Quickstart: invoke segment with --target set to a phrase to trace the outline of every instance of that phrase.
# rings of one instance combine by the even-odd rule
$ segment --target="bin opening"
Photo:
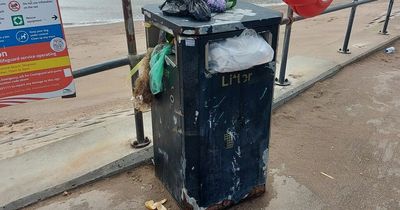
[[[219,40],[214,40],[207,43],[206,50],[206,68],[211,73],[226,73],[246,70],[255,66],[268,63],[274,60],[275,54],[273,49],[270,44],[272,41],[272,34],[268,32],[257,33],[254,29],[245,29],[240,36]]]

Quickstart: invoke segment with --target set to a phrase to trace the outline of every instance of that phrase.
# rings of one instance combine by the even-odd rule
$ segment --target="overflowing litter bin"
[[[247,198],[261,195],[265,190],[268,161],[271,111],[275,73],[275,52],[277,48],[279,27],[282,18],[281,13],[248,3],[238,3],[235,9],[213,16],[210,22],[195,22],[189,18],[164,16],[157,5],[149,5],[144,7],[147,42],[148,47],[154,47],[168,37],[173,37],[171,53],[166,56],[162,83],[163,91],[156,95],[152,103],[152,115],[155,171],[158,177],[183,209],[221,209],[235,204]],[[259,55],[259,51],[271,51],[267,62],[259,65],[260,59],[255,57],[250,60],[255,66],[246,69],[218,68],[212,60],[213,49],[220,53],[232,51],[221,51],[219,47],[248,34],[256,38],[261,37],[271,48],[254,49],[254,55]],[[249,59],[242,58],[250,53],[240,55],[240,50],[235,55],[229,56],[227,61],[221,64],[240,68],[243,60],[249,64]],[[254,41],[250,38],[247,45],[254,46]],[[221,63],[219,57],[217,55],[216,62]]]

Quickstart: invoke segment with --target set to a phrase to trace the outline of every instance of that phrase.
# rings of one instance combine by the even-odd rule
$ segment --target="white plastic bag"
[[[229,38],[223,41],[216,42],[210,43],[208,57],[208,70],[216,72],[223,73],[239,71],[246,70],[254,66],[264,64],[272,61],[274,57],[274,51],[270,45],[253,29],[246,29],[239,37]]]

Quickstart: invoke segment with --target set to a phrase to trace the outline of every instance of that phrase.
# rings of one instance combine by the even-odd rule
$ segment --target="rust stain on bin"
[[[219,210],[226,209],[242,202],[250,200],[263,195],[266,191],[266,185],[261,185],[254,187],[249,193],[249,194],[244,197],[240,202],[236,203],[234,201],[230,200],[225,200],[217,204],[212,205],[206,208],[206,210]],[[184,199],[182,209],[187,210],[195,210],[195,208]]]

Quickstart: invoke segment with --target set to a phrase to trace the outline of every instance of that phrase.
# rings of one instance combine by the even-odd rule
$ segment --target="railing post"
[[[391,14],[394,2],[394,0],[390,0],[388,8],[386,17],[383,29],[384,30],[380,31],[381,34],[386,35],[388,34],[388,31],[387,30]]]
[[[276,78],[276,85],[281,86],[288,86],[290,85],[290,81],[286,78],[286,71],[288,58],[289,48],[291,36],[291,32],[293,21],[293,10],[289,7],[288,6],[287,15],[288,20],[289,18],[289,22],[290,23],[286,24],[284,42],[283,47],[281,64],[280,69],[279,78]]]
[[[350,38],[354,21],[357,5],[356,5],[351,8],[351,13],[349,19],[348,25],[344,42],[343,47],[340,49],[339,50],[340,53],[346,54],[350,54],[350,50],[348,48]],[[354,0],[352,1],[356,3],[359,0]]]
[[[135,57],[137,54],[136,41],[134,23],[133,18],[132,5],[131,0],[122,0],[122,4],[123,8],[124,18],[126,34],[128,49],[128,53],[129,53],[128,57],[130,61],[130,68],[132,69],[137,64],[133,63],[136,61]],[[144,136],[143,113],[137,109],[134,109],[135,116],[136,132],[136,141],[132,142],[132,146],[135,148],[142,148],[147,146],[150,144],[150,140]],[[134,88],[134,84],[136,79],[137,79],[137,75],[133,75],[131,79],[132,89]]]

